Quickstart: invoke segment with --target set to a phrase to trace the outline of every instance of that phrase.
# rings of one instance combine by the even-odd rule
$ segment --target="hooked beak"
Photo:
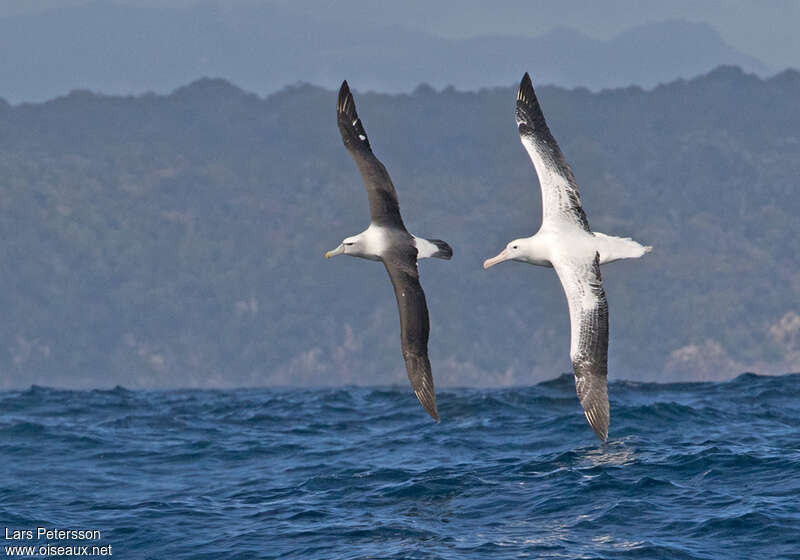
[[[509,254],[508,247],[496,256],[488,259],[484,261],[483,268],[487,269],[494,265],[507,260],[511,258]]]
[[[329,251],[325,253],[325,258],[327,259],[344,253],[345,249],[344,244],[340,244],[336,249]]]

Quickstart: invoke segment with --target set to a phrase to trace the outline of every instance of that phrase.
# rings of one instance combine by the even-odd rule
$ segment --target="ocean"
[[[32,553],[38,557],[110,556],[137,559],[360,559],[677,558],[683,559],[800,558],[800,374],[772,377],[746,374],[722,383],[653,384],[615,381],[610,384],[611,424],[608,444],[597,440],[582,415],[570,375],[524,388],[439,390],[440,425],[430,421],[407,386],[378,388],[133,391],[127,389],[72,391],[41,387],[0,393],[0,557]]]

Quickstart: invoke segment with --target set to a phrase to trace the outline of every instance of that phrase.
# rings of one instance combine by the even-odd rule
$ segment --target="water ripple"
[[[81,392],[34,386],[24,391],[0,392],[0,518],[8,528],[30,528],[40,525],[99,529],[122,557],[159,558],[442,558],[716,558],[739,557],[798,558],[797,537],[800,532],[800,434],[798,427],[800,375],[769,377],[746,374],[726,383],[659,384],[624,382],[611,383],[612,413],[611,440],[603,446],[593,438],[576,401],[572,379],[567,375],[533,387],[497,390],[442,390],[439,395],[442,424],[431,423],[406,387],[309,390],[133,391],[122,388]]]

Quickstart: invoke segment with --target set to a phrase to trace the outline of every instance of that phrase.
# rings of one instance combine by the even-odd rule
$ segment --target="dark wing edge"
[[[576,390],[587,421],[597,437],[603,441],[607,441],[610,421],[610,409],[607,388],[607,378],[588,374],[578,375],[578,366],[574,363]]]
[[[399,227],[405,229],[400,213],[397,195],[390,177],[385,167],[373,153],[362,122],[357,113],[354,99],[346,80],[341,85],[337,102],[337,123],[344,144],[357,166],[364,182],[367,192],[370,206],[371,222],[380,225]]]
[[[530,75],[526,72],[522,79],[518,90],[515,114],[519,132],[523,145],[528,149],[534,149],[544,164],[553,170],[563,178],[564,185],[560,185],[561,192],[559,198],[564,198],[571,214],[577,223],[587,231],[591,231],[581,201],[576,179],[558,144],[552,134],[546,122],[544,115],[533,87]],[[543,191],[543,205],[546,198]],[[548,186],[541,184],[543,190]],[[544,179],[540,175],[540,182]],[[555,184],[551,187],[557,188]]]
[[[433,243],[437,247],[437,251],[431,256],[435,258],[438,258],[446,260],[450,260],[453,255],[453,250],[451,246],[446,242],[442,240],[436,239],[428,239],[427,241]]]
[[[383,261],[393,285],[398,307],[400,322],[402,351],[409,380],[413,390],[422,406],[436,422],[439,422],[432,371],[428,356],[429,318],[424,292],[420,284],[416,260],[416,249],[411,247],[406,250],[395,250],[384,256]]]
[[[341,85],[337,101],[337,120],[340,132],[344,143],[348,150],[364,150],[371,153],[371,148],[365,130],[356,110],[355,102],[346,79]]]
[[[518,87],[516,109],[515,115],[518,127],[521,135],[530,135],[547,141],[550,143],[555,141],[548,127],[537,97],[535,93],[530,76],[526,71]]]
[[[581,309],[580,336],[577,355],[572,358],[576,382],[576,391],[587,419],[595,434],[603,441],[607,440],[610,421],[610,413],[607,389],[609,324],[608,302],[603,288],[599,262],[600,257],[598,251],[592,264],[588,286],[594,298],[595,305],[589,308]]]
[[[565,289],[570,310],[572,344],[571,359],[574,371],[577,395],[589,423],[597,437],[603,441],[607,440],[610,421],[610,412],[607,387],[609,324],[608,302],[603,288],[599,264],[599,253],[596,253],[593,261],[590,266],[572,270],[572,280],[566,280],[563,276],[568,274],[564,268],[556,267]],[[584,307],[586,289],[592,296],[592,305]],[[574,287],[571,291],[566,288],[569,283]],[[584,275],[589,272],[588,282]]]

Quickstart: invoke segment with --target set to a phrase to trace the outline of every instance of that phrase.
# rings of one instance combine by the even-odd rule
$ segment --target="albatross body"
[[[347,238],[335,249],[325,254],[326,258],[344,254],[383,262],[393,285],[400,317],[402,351],[408,376],[415,394],[425,410],[438,422],[438,416],[431,366],[428,357],[429,319],[425,296],[420,284],[417,263],[419,259],[432,257],[450,260],[453,250],[442,240],[430,240],[414,236],[407,231],[400,214],[396,191],[385,167],[373,154],[363,125],[357,114],[353,97],[345,80],[340,89],[337,106],[338,126],[345,146],[357,165],[366,187],[370,209],[370,226],[358,235]]]
[[[571,337],[570,356],[574,371],[577,394],[587,419],[595,434],[604,442],[607,438],[610,418],[607,387],[608,325],[608,306],[601,279],[600,265],[620,259],[639,258],[652,249],[628,238],[622,238],[591,231],[580,197],[574,175],[548,128],[528,74],[523,77],[517,96],[516,119],[522,143],[534,164],[541,188],[543,204],[542,226],[534,236],[511,241],[500,254],[484,261],[484,269],[507,260],[555,268],[567,298],[571,323]]]

